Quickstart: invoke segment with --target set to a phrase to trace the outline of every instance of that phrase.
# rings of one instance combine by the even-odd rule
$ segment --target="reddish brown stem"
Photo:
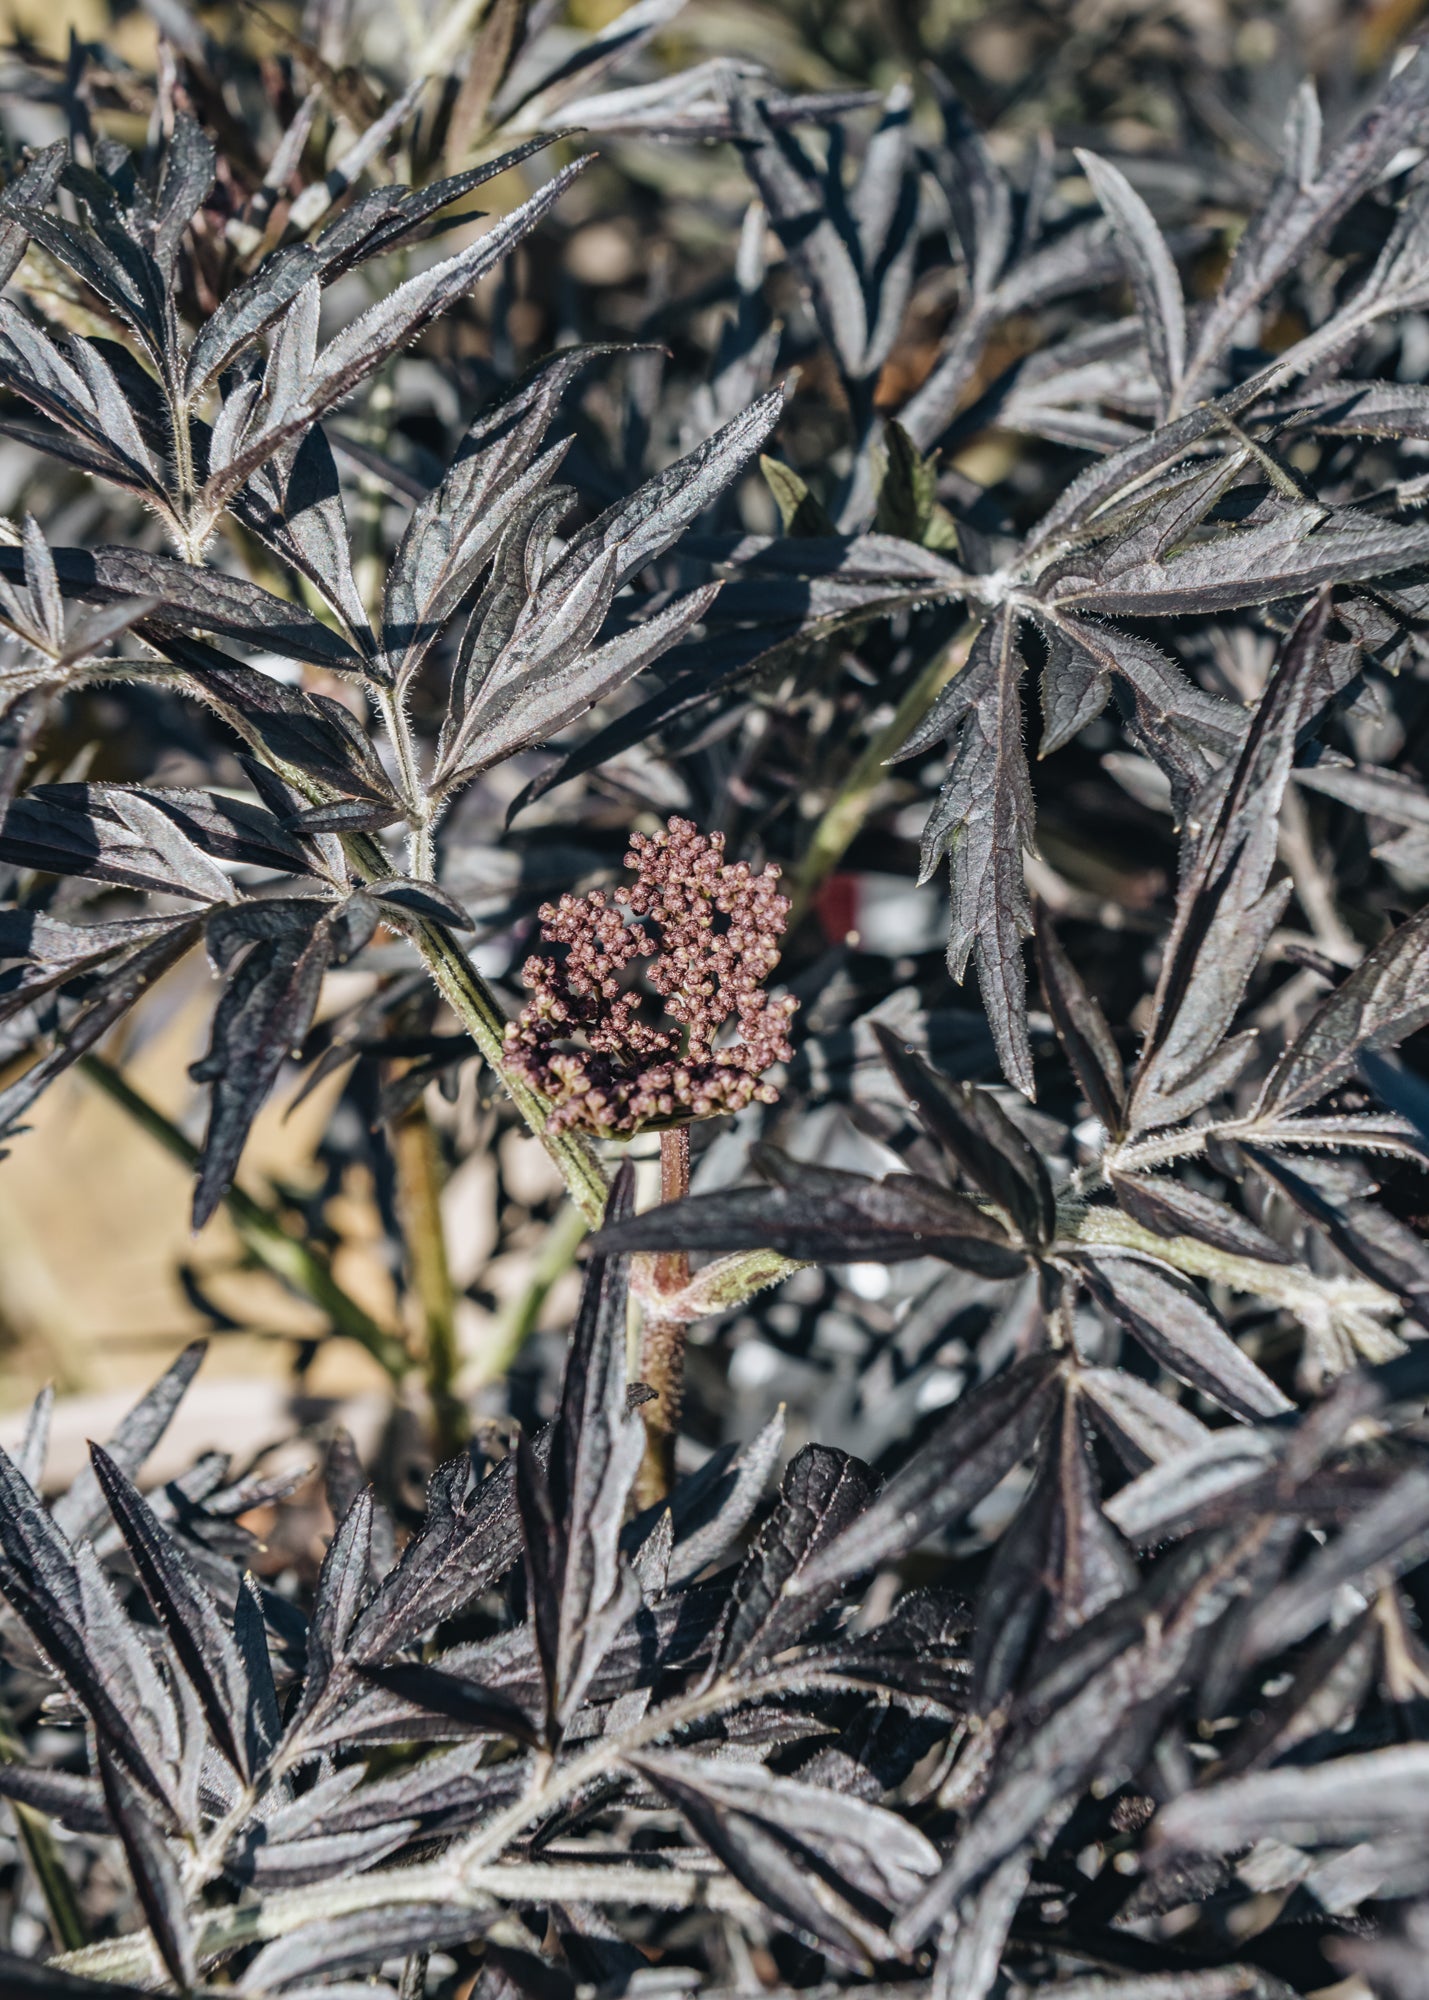
[[[642,1507],[656,1504],[667,1496],[674,1482],[676,1445],[682,1401],[687,1325],[681,1318],[661,1318],[657,1308],[647,1307],[643,1316],[639,1354],[639,1377],[655,1396],[643,1406],[647,1445],[637,1485],[637,1500]],[[683,1126],[663,1131],[660,1138],[661,1196],[663,1204],[682,1200],[689,1193],[689,1131]],[[684,1290],[691,1276],[687,1252],[661,1253],[650,1260],[655,1293],[674,1296]]]

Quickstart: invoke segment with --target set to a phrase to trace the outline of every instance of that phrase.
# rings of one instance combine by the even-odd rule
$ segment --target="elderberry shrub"
[[[1255,9],[859,7],[332,4],[285,16],[167,1],[60,55],[38,27],[6,52],[0,233],[0,1034],[0,1200],[55,1144],[49,1108],[97,1090],[189,1167],[208,1263],[174,1275],[185,1328],[269,1333],[266,1301],[302,1302],[297,1377],[327,1343],[357,1342],[390,1383],[387,1434],[361,1453],[326,1411],[279,1464],[269,1432],[200,1451],[190,1343],[74,1473],[42,1392],[0,1453],[0,1984],[5,1992],[477,2000],[684,1993],[1167,2000],[1421,1994],[1429,1921],[1426,1709],[1429,903],[1424,437],[1429,436],[1429,51],[1362,9],[1320,7],[1312,37]],[[128,1052],[172,1032],[206,959],[215,989],[188,1102],[149,1102]],[[259,1110],[320,1089],[333,1112],[314,1150],[265,1180],[247,1143]],[[234,1312],[213,1295],[226,1262],[248,1280]],[[384,1282],[355,1283],[358,1237]]]

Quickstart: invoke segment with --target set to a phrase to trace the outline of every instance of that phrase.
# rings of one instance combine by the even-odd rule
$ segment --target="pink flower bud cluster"
[[[550,1126],[612,1136],[778,1101],[763,1072],[792,1055],[786,1032],[797,1002],[762,990],[777,964],[789,908],[772,865],[756,876],[745,863],[725,863],[723,835],[703,836],[692,822],[672,817],[667,830],[652,838],[635,832],[625,862],[638,879],[614,901],[598,890],[583,898],[568,894],[539,910],[543,942],[565,948],[563,955],[528,958],[521,977],[533,997],[506,1031],[506,1059],[553,1106]],[[630,968],[645,960],[645,983],[662,1004],[664,1019],[653,1020]]]

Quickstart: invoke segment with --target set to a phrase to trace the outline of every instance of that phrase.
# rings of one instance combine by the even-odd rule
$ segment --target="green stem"
[[[812,838],[790,881],[791,902],[790,929],[804,916],[821,886],[834,871],[863,826],[886,779],[886,767],[930,708],[937,696],[966,661],[974,630],[971,626],[932,658],[905,692],[888,724],[874,736],[854,765],[816,827]]]
[[[416,880],[435,881],[435,828],[432,820],[428,818],[411,826],[409,834],[409,873]]]
[[[458,944],[438,926],[419,925],[416,940],[433,982],[476,1042],[483,1056],[499,1076],[524,1119],[555,1162],[572,1197],[591,1227],[600,1225],[608,1193],[607,1180],[586,1138],[575,1131],[551,1131],[546,1103],[505,1060],[504,1017],[494,996]]]
[[[1137,1223],[1115,1207],[1059,1203],[1058,1236],[1062,1242],[1124,1249],[1155,1257],[1185,1274],[1224,1284],[1234,1292],[1259,1298],[1297,1314],[1304,1311],[1400,1312],[1400,1302],[1391,1294],[1366,1279],[1322,1277],[1296,1265],[1284,1265],[1226,1252],[1197,1238],[1161,1236]]]
[[[436,987],[500,1079],[526,1123],[553,1159],[572,1197],[592,1227],[602,1220],[609,1185],[587,1139],[577,1132],[552,1132],[548,1126],[548,1105],[505,1060],[505,1016],[491,990],[454,938],[438,923],[415,921],[403,926],[419,952]],[[240,711],[206,687],[190,682],[190,686],[287,782],[312,804],[331,804],[341,795],[275,755]],[[343,845],[348,864],[358,880],[367,884],[391,876],[391,863],[379,843],[369,834],[344,835]]]
[[[497,999],[455,939],[436,923],[413,922],[409,932],[435,985],[501,1081],[533,1134],[540,1140],[558,1168],[570,1194],[589,1226],[598,1226],[603,1217],[609,1185],[588,1140],[579,1132],[550,1130],[547,1104],[507,1062],[505,1055],[505,1019]],[[354,835],[344,841],[350,863],[365,880],[374,880],[391,871],[381,849],[369,835]]]
[[[553,1132],[549,1127],[547,1102],[505,1061],[505,1017],[494,994],[453,937],[440,924],[414,920],[403,926],[422,958],[434,984],[501,1081],[529,1128],[544,1146],[560,1172],[570,1194],[591,1227],[601,1223],[609,1184],[586,1137],[574,1131]],[[194,681],[191,686],[278,774],[312,804],[333,804],[341,795],[274,754],[245,715],[211,689]],[[349,834],[342,839],[348,865],[360,882],[369,883],[391,876],[391,864],[381,845],[369,834]]]
[[[459,1360],[455,1304],[440,1204],[440,1166],[436,1137],[421,1101],[394,1123],[393,1151],[404,1238],[412,1285],[423,1316],[422,1359],[442,1456],[460,1451],[467,1434],[466,1412],[454,1389]]]
[[[572,1202],[563,1205],[546,1234],[524,1290],[496,1321],[477,1358],[475,1375],[471,1387],[480,1387],[503,1378],[533,1332],[542,1309],[553,1287],[573,1265],[579,1247],[588,1232],[589,1224],[581,1209]]]
[[[1144,1140],[1109,1145],[1094,1169],[1083,1170],[1088,1174],[1095,1173],[1109,1182],[1113,1173],[1128,1175],[1167,1164],[1175,1160],[1201,1156],[1211,1140],[1219,1136],[1222,1128],[1213,1123],[1169,1132],[1154,1133]]]
[[[9,1805],[20,1837],[40,1889],[55,1941],[65,1952],[82,1949],[88,1941],[72,1883],[64,1867],[49,1819],[34,1807],[12,1800]],[[24,1762],[22,1746],[14,1734],[8,1714],[0,1707],[0,1763]]]
[[[741,1706],[750,1699],[750,1684],[723,1676],[710,1685],[676,1697],[651,1710],[621,1734],[600,1739],[592,1748],[550,1766],[523,1796],[434,1860],[353,1879],[276,1891],[242,1906],[206,1912],[197,1944],[201,1960],[284,1935],[314,1919],[337,1917],[375,1906],[423,1901],[486,1910],[509,1884],[503,1870],[491,1865],[529,1827],[606,1773],[620,1769],[622,1759],[723,1710]],[[62,1969],[90,1977],[131,1981],[160,1971],[150,1933],[141,1931],[99,1943],[58,1962]],[[765,1671],[758,1690],[765,1697],[797,1690],[800,1694],[864,1692],[864,1684],[799,1661]],[[518,1869],[516,1901],[530,1900],[530,1877]]]
[[[166,370],[169,377],[165,385],[177,488],[177,506],[174,511],[183,559],[191,564],[199,563],[210,523],[197,525],[194,518],[197,488],[189,403],[181,380]]]
[[[385,581],[385,567],[382,554],[382,522],[386,498],[379,483],[365,472],[359,479],[350,519],[350,537],[354,555],[354,577],[360,598],[379,633]],[[358,431],[363,442],[381,453],[388,449],[395,410],[394,365],[389,359],[373,378]],[[399,253],[386,267],[391,286],[398,286],[408,274],[408,257]]]
[[[412,1361],[403,1342],[384,1329],[339,1285],[323,1260],[307,1245],[286,1231],[276,1216],[236,1186],[225,1195],[225,1207],[244,1246],[261,1265],[326,1315],[336,1331],[363,1346],[395,1382],[403,1380]],[[198,1150],[170,1119],[138,1091],[106,1058],[90,1053],[79,1059],[79,1070],[134,1119],[136,1123],[188,1169],[197,1166]]]
[[[1302,1268],[1229,1253],[1194,1237],[1160,1237],[1112,1205],[1091,1205],[1074,1196],[1059,1201],[1055,1250],[1089,1246],[1122,1249],[1152,1256],[1189,1276],[1220,1283],[1240,1295],[1256,1297],[1298,1315],[1334,1313],[1400,1314],[1400,1302],[1390,1293],[1365,1278],[1320,1276]],[[693,1276],[679,1304],[685,1322],[714,1313],[730,1311],[757,1292],[781,1281],[805,1265],[768,1250],[755,1250],[717,1259]],[[653,1284],[637,1280],[637,1294],[647,1308],[655,1294]]]
[[[416,879],[434,880],[435,876],[435,854],[431,811],[422,776],[420,759],[401,695],[394,690],[378,690],[377,700],[385,729],[393,748],[397,768],[399,788],[408,820],[409,873]]]

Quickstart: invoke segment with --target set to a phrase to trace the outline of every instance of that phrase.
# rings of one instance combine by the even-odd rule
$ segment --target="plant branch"
[[[419,920],[408,929],[436,987],[500,1079],[524,1119],[555,1162],[572,1197],[590,1227],[598,1226],[604,1213],[609,1184],[587,1140],[576,1131],[551,1132],[545,1102],[505,1061],[505,1018],[494,994],[454,938],[440,925]],[[349,859],[361,878],[370,882],[391,871],[380,846],[369,835],[354,835],[344,840]]]
[[[546,1102],[505,1062],[505,1017],[492,991],[455,939],[439,924],[415,919],[405,927],[437,988],[503,1084],[527,1124],[552,1157],[572,1197],[591,1227],[600,1225],[608,1193],[608,1182],[586,1139],[579,1132],[550,1132]],[[190,691],[213,706],[261,758],[312,804],[334,804],[340,795],[296,767],[274,757],[238,711],[190,683]],[[361,883],[370,883],[391,876],[391,862],[380,844],[369,834],[345,834],[342,845],[350,868]]]
[[[438,925],[420,924],[414,931],[415,941],[434,982],[508,1092],[534,1135],[541,1141],[559,1169],[572,1198],[591,1227],[598,1226],[604,1213],[609,1184],[586,1138],[572,1130],[551,1132],[545,1101],[506,1063],[504,1049],[504,1017],[493,994],[457,942]]]
[[[431,807],[421,773],[420,759],[402,696],[390,689],[376,689],[376,697],[384,726],[393,747],[402,799],[409,821],[409,872],[416,879],[434,880],[435,876],[435,856]]]
[[[1255,1297],[1299,1315],[1308,1313],[1317,1318],[1341,1312],[1400,1313],[1400,1302],[1391,1294],[1366,1279],[1321,1277],[1299,1266],[1279,1264],[1229,1253],[1194,1237],[1161,1237],[1113,1207],[1063,1202],[1058,1207],[1058,1238],[1070,1243],[1127,1249],[1158,1258],[1185,1274],[1223,1284],[1234,1292]]]
[[[500,1895],[528,1903],[538,1862],[500,1863],[500,1857],[527,1829],[595,1781],[618,1770],[626,1758],[714,1714],[780,1693],[868,1694],[868,1682],[795,1662],[763,1673],[757,1686],[725,1676],[707,1686],[662,1703],[627,1730],[551,1767],[522,1797],[435,1861],[275,1893],[240,1907],[210,1911],[197,1944],[201,1963],[248,1945],[285,1936],[305,1924],[386,1905],[433,1902],[489,1913]],[[75,1974],[115,1981],[163,1974],[149,1932],[141,1931],[66,1954],[52,1963]],[[712,1878],[694,1869],[671,1871],[680,1890],[708,1894]],[[664,1873],[653,1876],[650,1889],[658,1896]],[[594,1887],[594,1879],[581,1870],[582,1885]],[[619,1900],[630,1899],[628,1874]],[[673,1906],[682,1907],[689,1898],[683,1893]],[[670,1907],[661,1898],[652,1907]]]
[[[1109,1183],[1113,1173],[1132,1174],[1182,1159],[1198,1157],[1204,1153],[1208,1144],[1223,1128],[1213,1123],[1155,1133],[1143,1140],[1108,1146],[1094,1167],[1083,1170]]]
[[[630,1756],[706,1718],[755,1699],[765,1701],[779,1693],[868,1693],[868,1682],[817,1669],[797,1660],[761,1674],[758,1690],[746,1682],[724,1675],[707,1685],[662,1703],[618,1736],[602,1738],[592,1748],[554,1766],[528,1792],[453,1849],[446,1858],[463,1881],[499,1856],[530,1826],[620,1764]]]
[[[199,524],[194,519],[197,485],[189,404],[181,382],[166,368],[165,392],[173,453],[173,463],[178,488],[173,516],[181,553],[185,561],[195,565],[201,561],[203,547],[212,528],[212,520]]]

